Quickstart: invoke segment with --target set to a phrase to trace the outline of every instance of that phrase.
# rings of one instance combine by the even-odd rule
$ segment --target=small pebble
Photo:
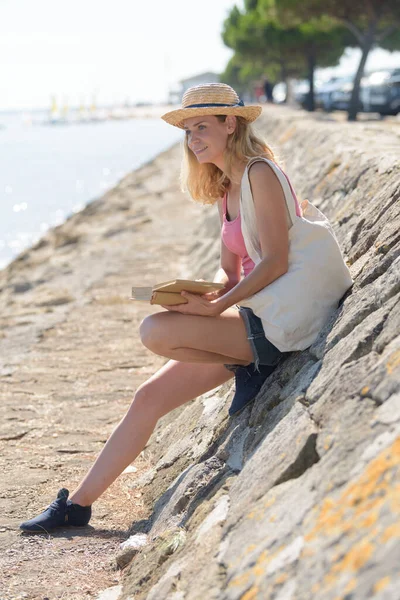
[[[137,472],[137,467],[130,465],[123,471],[123,474],[127,474]]]

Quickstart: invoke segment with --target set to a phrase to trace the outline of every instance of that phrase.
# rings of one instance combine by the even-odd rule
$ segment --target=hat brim
[[[183,120],[197,116],[216,115],[231,115],[240,116],[249,122],[253,122],[258,118],[262,111],[262,107],[257,105],[251,105],[250,106],[222,107],[185,108],[170,111],[161,116],[162,119],[172,125],[184,129],[183,124]]]

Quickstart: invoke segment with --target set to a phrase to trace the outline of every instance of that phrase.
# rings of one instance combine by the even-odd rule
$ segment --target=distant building
[[[168,98],[167,103],[170,104],[180,104],[182,95],[181,88],[182,87],[178,84],[174,84],[176,85],[170,87],[168,94]]]
[[[220,83],[220,75],[214,72],[205,72],[180,81],[179,81],[178,85],[169,91],[169,103],[173,104],[180,103],[182,97],[186,90],[194,86],[203,84],[208,83]]]

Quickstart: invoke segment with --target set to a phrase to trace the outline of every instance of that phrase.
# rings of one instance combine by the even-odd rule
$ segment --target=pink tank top
[[[227,208],[227,193],[225,193],[223,197],[223,222],[221,232],[222,241],[229,250],[241,258],[242,266],[245,277],[252,271],[255,265],[254,263],[247,253],[241,228],[241,220],[240,209],[237,217],[233,221],[228,221],[226,216]],[[295,201],[296,215],[301,217],[301,211],[298,200],[290,181],[286,174],[280,169],[287,179]]]
[[[255,265],[251,258],[248,256],[243,237],[241,227],[241,217],[240,212],[234,220],[230,221],[227,220],[226,212],[227,198],[227,193],[225,193],[223,197],[223,221],[221,233],[222,240],[227,248],[234,254],[240,257],[241,259],[244,276],[247,276],[253,269]]]

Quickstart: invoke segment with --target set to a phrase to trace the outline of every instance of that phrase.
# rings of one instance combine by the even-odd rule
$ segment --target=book
[[[185,291],[195,294],[203,295],[209,292],[217,291],[224,288],[224,284],[220,283],[210,282],[198,280],[190,280],[176,279],[166,282],[160,283],[151,287],[145,287],[133,286],[131,300],[150,302],[150,304],[166,305],[170,306],[189,302],[186,298],[179,293]]]

